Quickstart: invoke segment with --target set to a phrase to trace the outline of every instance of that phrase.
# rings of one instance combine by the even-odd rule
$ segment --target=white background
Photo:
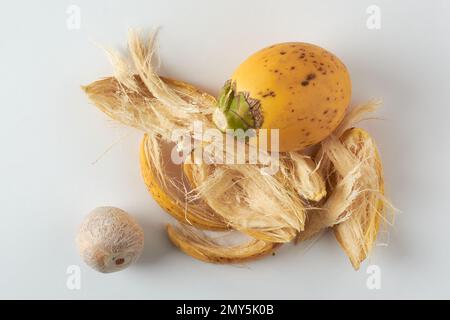
[[[450,6],[448,1],[234,1],[89,1],[10,1],[3,3],[0,15],[0,199],[1,207],[0,238],[0,298],[237,298],[450,298],[450,231],[450,193],[449,62]],[[171,220],[148,195],[139,171],[138,152],[141,133],[113,122],[89,103],[79,87],[100,77],[110,75],[112,70],[103,52],[96,44],[124,49],[128,27],[149,28],[161,26],[159,37],[162,74],[191,82],[215,94],[241,60],[254,51],[270,44],[285,41],[313,42],[336,53],[348,66],[353,82],[353,105],[378,96],[384,99],[384,106],[376,116],[385,119],[363,123],[377,140],[384,163],[388,196],[401,211],[391,229],[388,247],[377,247],[371,259],[356,273],[331,235],[325,235],[311,247],[286,245],[278,254],[242,267],[209,265],[192,259],[171,246],[165,234],[164,225]],[[89,269],[79,258],[74,243],[76,228],[91,209],[101,205],[118,206],[135,215],[145,230],[145,252],[137,264],[122,272],[104,275]],[[381,290],[368,290],[366,268],[376,263],[383,273]],[[371,3],[381,7],[381,30],[368,30],[366,9]],[[81,29],[72,31],[66,27],[67,7],[72,4],[81,8]],[[69,290],[66,285],[68,265],[81,266],[81,290]],[[94,163],[112,145],[111,150]]]

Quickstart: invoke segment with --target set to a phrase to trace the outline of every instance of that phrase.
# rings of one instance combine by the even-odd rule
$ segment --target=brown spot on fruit
[[[120,265],[124,263],[125,262],[124,258],[120,258],[116,260],[115,259],[115,264],[118,265]]]
[[[307,75],[306,80],[312,80],[316,78],[316,75],[313,73],[311,73]]]
[[[303,86],[307,86],[309,83],[309,81],[305,80],[301,82],[302,87]]]
[[[262,95],[263,98],[270,97],[276,97],[276,95],[274,91],[269,91],[269,89],[267,89],[268,92]]]
[[[284,51],[280,51],[280,55],[285,55],[287,53]]]

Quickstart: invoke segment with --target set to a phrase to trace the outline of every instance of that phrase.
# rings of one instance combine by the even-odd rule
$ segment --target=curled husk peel
[[[259,119],[263,105],[253,101],[243,88],[245,81],[229,81],[219,96],[219,101],[207,93],[187,83],[158,76],[154,63],[154,34],[145,39],[136,32],[131,30],[129,37],[129,57],[123,57],[113,51],[109,52],[114,68],[114,76],[95,81],[83,88],[92,103],[110,117],[125,125],[135,127],[145,133],[140,150],[141,171],[149,192],[160,206],[178,220],[179,224],[167,227],[168,236],[175,245],[188,255],[203,261],[217,263],[241,263],[269,254],[283,243],[306,240],[331,227],[339,243],[355,268],[371,253],[380,225],[386,215],[381,161],[372,138],[363,129],[350,129],[368,113],[376,109],[380,102],[372,101],[353,109],[345,114],[350,96],[350,83],[345,66],[330,55],[324,58],[333,60],[332,73],[309,79],[308,90],[320,90],[320,83],[333,81],[341,74],[344,80],[340,85],[343,94],[335,109],[329,109],[330,104],[321,102],[321,109],[315,120],[330,117],[330,126],[316,131],[310,138],[302,137],[299,142],[289,138],[284,145],[288,150],[279,153],[279,169],[275,175],[262,174],[261,165],[247,161],[240,165],[211,163],[193,161],[192,156],[200,147],[206,156],[210,156],[212,142],[194,134],[193,123],[200,120],[204,129],[220,127],[221,121],[227,126],[238,118],[240,122],[235,124],[256,127],[275,121],[271,114]],[[163,150],[174,146],[171,134],[176,129],[183,129],[190,134],[196,147],[187,150],[180,146],[187,153],[184,162],[177,165],[178,175],[170,174]],[[201,230],[210,230],[224,234],[236,231],[249,239],[237,245],[224,245],[207,235]],[[319,56],[321,48],[300,45],[297,50],[304,48]],[[311,143],[319,150],[311,154],[300,150]],[[223,107],[233,111],[228,118],[223,119]],[[246,78],[240,71],[231,80]],[[235,137],[236,144],[249,142]],[[306,106],[298,112],[303,114],[309,110]],[[312,121],[307,123],[308,129],[313,129]],[[292,135],[289,129],[285,134]]]
[[[238,244],[228,244],[218,243],[217,239],[207,235],[197,229],[185,226],[179,226],[167,225],[167,231],[170,241],[181,250],[190,256],[202,261],[219,264],[228,263],[242,263],[274,253],[275,250],[280,244],[273,243],[255,239],[250,239]]]

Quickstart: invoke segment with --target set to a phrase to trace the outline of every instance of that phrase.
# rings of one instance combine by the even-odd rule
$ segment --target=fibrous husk
[[[170,179],[167,173],[167,168],[164,164],[162,155],[164,154],[163,146],[165,142],[156,136],[146,134],[142,141],[140,154],[141,172],[149,191],[157,203],[180,222],[186,224],[194,226],[198,228],[209,230],[229,230],[228,224],[207,205],[201,198],[194,201],[187,201],[187,194],[190,190],[186,189],[186,184],[183,183],[182,177],[179,179]]]
[[[290,170],[284,173],[287,178],[299,195],[306,200],[317,202],[321,200],[325,197],[327,192],[324,180],[322,176],[318,170],[319,166],[308,156],[298,153],[291,152],[287,155],[288,157],[283,168],[287,168]]]
[[[333,228],[336,238],[349,258],[354,268],[358,269],[361,263],[370,253],[374,245],[379,229],[381,221],[385,220],[384,185],[382,167],[377,149],[373,140],[367,132],[361,129],[355,128],[345,132],[341,140],[347,149],[361,161],[360,168],[361,175],[358,181],[358,195],[343,215],[344,219]]]
[[[201,198],[218,214],[222,216],[235,229],[261,240],[276,242],[288,242],[296,236],[297,232],[303,229],[304,206],[300,199],[274,176],[261,174],[257,166],[248,164],[224,166],[209,165],[203,164],[189,164],[185,165],[196,188],[190,198],[194,200]]]
[[[374,245],[381,221],[386,219],[382,166],[374,141],[366,131],[358,128],[352,128],[344,132],[340,139],[332,136],[322,143],[322,148],[318,154],[322,159],[322,170],[327,177],[330,185],[331,194],[323,204],[322,208],[309,216],[306,227],[307,231],[300,235],[300,240],[308,239],[325,228],[332,227],[339,243],[349,258],[354,268],[358,269],[361,263],[370,253]]]
[[[208,108],[215,104],[215,98],[208,94],[184,82],[162,77],[160,78],[160,86],[164,87],[163,91],[170,91],[175,92],[181,97],[191,104],[191,108],[181,104],[179,112],[167,110],[165,105],[153,95],[145,85],[139,75],[135,74],[127,78],[125,83],[119,82],[118,78],[108,77],[94,82],[86,86],[82,87],[88,97],[94,104],[98,108],[114,120],[118,121],[127,126],[134,127],[148,133],[157,134],[165,141],[171,141],[171,135],[174,130],[181,129],[185,129],[190,127],[190,121],[196,120],[205,123],[209,113]],[[125,85],[126,84],[132,83],[132,88]]]
[[[273,253],[279,244],[264,241],[255,239],[250,239],[246,242],[237,245],[220,243],[215,239],[203,233],[200,230],[185,226],[176,226],[168,225],[167,228],[168,235],[172,243],[188,255],[202,261],[221,264],[226,263],[231,263],[235,264],[250,261],[267,255]]]

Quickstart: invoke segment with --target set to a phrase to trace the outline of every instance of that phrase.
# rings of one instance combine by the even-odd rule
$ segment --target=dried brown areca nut
[[[77,234],[76,241],[80,254],[84,261],[91,267],[100,272],[105,273],[115,272],[124,269],[137,260],[143,250],[144,242],[144,235],[143,231],[134,218],[124,211],[118,208],[112,207],[98,207],[91,212],[85,219],[79,229]]]

